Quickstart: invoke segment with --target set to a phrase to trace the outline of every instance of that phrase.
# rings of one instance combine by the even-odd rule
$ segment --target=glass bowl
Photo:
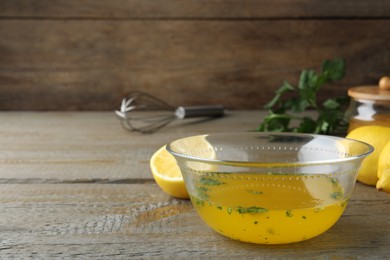
[[[246,132],[244,133],[232,133],[200,135],[179,139],[168,144],[167,149],[175,158],[181,170],[192,203],[199,215],[207,225],[224,236],[241,241],[262,244],[282,244],[303,241],[322,234],[337,222],[347,205],[355,184],[359,168],[364,158],[373,151],[373,147],[363,142],[339,137],[306,134]]]

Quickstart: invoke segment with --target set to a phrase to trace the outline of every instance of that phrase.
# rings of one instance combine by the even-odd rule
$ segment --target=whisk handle
[[[221,105],[204,105],[200,106],[181,106],[177,108],[175,112],[175,116],[180,119],[198,117],[216,117],[223,116],[225,111],[224,107]]]

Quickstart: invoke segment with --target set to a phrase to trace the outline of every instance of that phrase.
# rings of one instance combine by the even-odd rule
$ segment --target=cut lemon
[[[168,194],[173,197],[186,199],[189,198],[181,172],[179,168],[176,163],[176,161],[172,155],[166,150],[166,146],[165,145],[162,147],[153,154],[150,160],[150,165],[153,176],[155,180],[162,190]]]

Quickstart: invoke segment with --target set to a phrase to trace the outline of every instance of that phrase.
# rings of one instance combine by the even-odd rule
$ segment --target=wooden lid
[[[386,101],[390,102],[390,90],[386,90],[378,87],[379,86],[359,86],[357,87],[353,87],[348,90],[348,95],[356,99],[361,99],[377,101]]]

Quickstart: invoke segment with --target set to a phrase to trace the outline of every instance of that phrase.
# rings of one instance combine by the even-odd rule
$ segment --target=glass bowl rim
[[[205,163],[235,166],[240,167],[244,166],[253,167],[267,167],[271,168],[276,167],[287,167],[308,166],[326,164],[336,164],[356,160],[365,157],[369,155],[374,151],[374,147],[368,143],[359,140],[343,137],[329,135],[325,135],[304,133],[280,132],[225,132],[221,133],[216,133],[195,135],[179,138],[170,142],[166,146],[166,150],[172,155],[179,158],[192,161]],[[171,147],[173,143],[182,140],[198,136],[225,136],[240,135],[255,135],[268,136],[273,135],[282,136],[303,137],[326,138],[330,140],[347,140],[351,142],[359,143],[363,145],[367,146],[367,151],[356,155],[350,156],[344,158],[340,158],[324,160],[303,161],[291,162],[270,162],[230,160],[222,160],[205,158],[189,155],[174,151]]]

